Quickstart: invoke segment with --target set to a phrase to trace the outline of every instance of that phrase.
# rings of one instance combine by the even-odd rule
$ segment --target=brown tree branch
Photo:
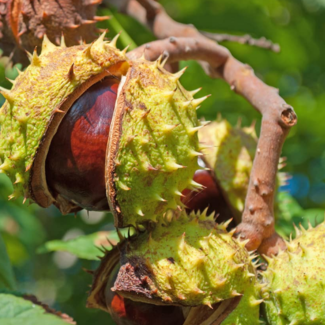
[[[169,56],[168,62],[172,63],[181,60],[198,60],[208,75],[212,77],[221,77],[229,84],[234,91],[248,100],[263,116],[260,136],[252,170],[241,224],[237,227],[237,235],[250,240],[246,247],[251,250],[259,249],[260,253],[269,254],[276,254],[279,248],[285,249],[285,244],[282,238],[276,234],[274,227],[274,212],[273,208],[275,184],[278,162],[284,141],[291,127],[296,124],[297,118],[293,108],[287,104],[278,94],[277,90],[265,84],[255,76],[252,68],[236,60],[227,49],[219,45],[202,35],[191,25],[185,25],[178,23],[171,19],[159,4],[151,0],[137,0],[147,10],[146,19],[148,24],[157,38],[169,38],[160,41],[156,41],[142,46],[129,53],[130,58],[142,55],[144,51],[147,60],[155,60],[163,52]]]
[[[245,35],[234,35],[226,34],[212,33],[204,31],[200,31],[201,34],[207,37],[212,40],[214,40],[218,42],[222,42],[226,41],[235,42],[242,44],[247,44],[253,46],[270,50],[277,53],[280,52],[280,48],[279,44],[276,44],[269,40],[264,37],[262,37],[258,39],[253,38],[252,36],[247,34]]]
[[[152,22],[157,15],[161,15],[159,20],[165,21],[168,16],[165,11],[161,9],[160,5],[153,1],[133,0],[104,0],[104,4],[113,5],[118,8],[118,10],[132,17],[153,31],[157,37],[157,33],[153,29],[153,24],[157,25],[157,19],[154,24]],[[258,47],[270,50],[275,52],[279,52],[280,48],[279,44],[275,44],[271,41],[263,37],[256,39],[249,35],[234,35],[213,33],[202,31],[198,32],[192,25],[188,25],[185,29],[188,36],[197,36],[201,34],[212,40],[219,42],[229,41]],[[167,31],[164,36],[161,31],[159,31],[160,39],[170,36]],[[185,36],[184,31],[184,24],[180,36]],[[173,24],[177,23],[172,20]],[[155,27],[156,31],[159,27]],[[174,36],[178,36],[175,33]]]

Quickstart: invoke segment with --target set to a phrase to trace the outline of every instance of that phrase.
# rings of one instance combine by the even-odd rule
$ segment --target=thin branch
[[[213,78],[220,75],[217,69],[226,63],[230,56],[229,50],[222,46],[212,41],[203,39],[199,40],[191,37],[175,37],[173,36],[166,39],[151,42],[143,45],[128,53],[128,57],[131,59],[135,59],[139,57],[144,53],[146,58],[151,61],[155,60],[162,54],[168,58],[168,63],[178,62],[182,60],[195,60],[204,61],[210,65],[210,74]]]
[[[262,120],[261,131],[256,154],[254,161],[241,224],[237,227],[237,235],[248,240],[247,248],[251,250],[258,249],[263,254],[276,254],[280,246],[284,250],[285,244],[282,238],[276,234],[274,227],[274,212],[273,208],[275,184],[278,162],[284,141],[291,127],[296,124],[297,118],[293,108],[287,104],[279,95],[276,89],[265,84],[255,76],[252,68],[236,60],[227,49],[215,43],[198,32],[194,26],[181,24],[172,20],[158,3],[151,0],[138,0],[147,11],[146,17],[147,23],[157,38],[164,39],[144,45],[130,52],[129,56],[133,58],[142,55],[144,51],[147,59],[154,60],[164,51],[169,57],[168,62],[172,63],[181,60],[198,60],[208,75],[223,78],[237,94],[241,95],[249,101],[255,109],[262,114]]]
[[[152,20],[159,15],[164,16],[162,20],[166,20],[166,14],[164,10],[161,10],[161,6],[154,1],[140,0],[122,0],[117,6],[116,0],[104,0],[104,3],[116,5],[118,10],[132,17],[152,30]],[[276,52],[280,52],[280,46],[267,39],[263,37],[256,39],[249,35],[240,35],[242,36],[225,34],[213,33],[202,31],[198,32],[192,25],[183,25],[181,33],[177,36],[196,36],[201,34],[212,40],[219,42],[229,41],[232,42],[236,42],[266,49]],[[158,26],[155,33],[158,38],[162,39],[171,35],[165,31],[164,36],[160,30],[159,35],[157,34]],[[177,22],[173,21],[173,25]],[[157,21],[154,22],[157,25]],[[184,32],[186,29],[186,35]],[[174,34],[172,35],[176,36],[178,35]]]
[[[200,31],[200,33],[212,40],[214,40],[218,42],[222,42],[226,41],[235,42],[242,44],[247,44],[253,46],[270,50],[277,53],[280,52],[280,48],[279,44],[276,44],[269,40],[264,37],[262,37],[258,39],[253,38],[252,36],[247,34],[245,35],[234,35],[226,34],[212,33],[204,31]]]

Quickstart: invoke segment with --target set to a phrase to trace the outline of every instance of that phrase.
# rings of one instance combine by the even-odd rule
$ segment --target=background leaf
[[[305,229],[309,228],[309,222],[313,227],[324,221],[324,209],[303,209],[299,204],[289,193],[285,192],[280,192],[277,197],[279,214],[276,225],[276,230],[283,236],[288,238],[294,230],[293,224],[298,226],[301,224]]]
[[[50,314],[46,314],[43,308],[28,301],[10,294],[0,294],[0,324],[3,325],[67,325],[67,323],[56,316]]]
[[[15,288],[15,280],[13,272],[6,249],[5,245],[2,239],[2,237],[0,234],[0,288],[3,289],[14,290]]]
[[[68,252],[80,258],[84,259],[93,260],[97,260],[99,256],[103,255],[101,251],[97,248],[104,246],[106,250],[111,250],[111,246],[107,239],[108,238],[114,245],[118,243],[119,239],[116,231],[109,231],[105,232],[99,232],[88,235],[82,236],[69,240],[65,241],[61,240],[56,240],[50,241],[46,243],[42,246],[38,248],[37,253],[45,253],[55,251],[63,251]],[[126,229],[120,230],[122,234],[126,235],[127,231]]]

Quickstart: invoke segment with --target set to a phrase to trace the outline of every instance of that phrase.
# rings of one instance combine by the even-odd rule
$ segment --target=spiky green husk
[[[296,239],[287,243],[287,250],[280,252],[278,256],[267,259],[269,265],[267,271],[263,273],[263,281],[266,285],[264,292],[266,317],[271,325],[283,325],[287,324],[294,325],[325,324],[325,297],[324,293],[325,283],[325,222],[314,228],[310,226],[307,232],[302,226],[300,231],[296,227],[297,233]]]
[[[233,127],[225,120],[219,119],[209,124],[199,132],[199,141],[205,144],[212,146],[204,151],[205,155],[204,157],[209,164],[214,170],[218,180],[228,199],[233,208],[239,212],[243,211],[249,180],[250,173],[252,166],[257,144],[257,138],[254,127],[249,127],[241,128],[237,126]]]
[[[238,305],[230,314],[220,325],[259,325],[259,309],[261,302],[262,304],[262,299],[259,299],[260,293],[260,285],[256,284],[255,288],[254,286],[249,286],[246,290]]]
[[[14,193],[9,197],[12,198],[22,195],[29,197],[28,185],[32,165],[37,151],[51,121],[59,116],[64,116],[64,112],[59,111],[61,107],[77,89],[83,92],[92,84],[84,87],[92,78],[103,73],[113,65],[126,60],[125,53],[118,50],[103,40],[104,34],[97,41],[90,45],[83,45],[66,48],[63,41],[60,47],[57,47],[44,38],[41,56],[37,56],[36,50],[30,57],[31,63],[24,73],[19,75],[10,91],[2,90],[2,93],[7,100],[1,109],[0,114],[1,131],[0,138],[0,171],[6,173],[12,181],[14,186]],[[47,205],[52,203],[50,199]]]
[[[132,299],[138,299],[146,302],[159,303],[169,303],[190,306],[200,305],[204,304],[210,306],[219,301],[240,295],[244,295],[239,306],[242,319],[247,320],[247,324],[258,324],[259,305],[260,303],[257,293],[255,269],[251,261],[253,257],[245,250],[245,242],[241,242],[226,231],[226,224],[216,225],[211,215],[208,219],[205,214],[197,216],[193,214],[189,217],[184,214],[169,224],[159,222],[152,232],[139,235],[135,240],[131,240],[126,247],[125,255],[121,258],[121,268],[113,290]],[[134,268],[135,279],[129,282],[124,280]],[[134,284],[137,280],[140,284],[138,291]],[[234,313],[233,320],[237,317]]]
[[[142,223],[150,220],[155,221],[157,217],[169,209],[177,209],[181,204],[180,197],[183,190],[187,187],[199,186],[191,181],[195,171],[198,167],[197,160],[199,153],[197,132],[200,127],[196,114],[196,107],[201,99],[193,100],[192,95],[183,88],[178,80],[183,72],[172,75],[163,68],[158,61],[153,63],[140,59],[133,63],[118,97],[110,138],[110,152],[108,170],[111,182],[109,192],[111,210],[116,212],[116,225],[120,227]],[[120,131],[118,147],[114,153],[114,143],[115,136]],[[120,118],[122,120],[121,124],[117,123]],[[109,165],[114,166],[112,171]]]

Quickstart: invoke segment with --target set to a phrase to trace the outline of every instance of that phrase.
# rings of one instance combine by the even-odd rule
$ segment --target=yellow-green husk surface
[[[257,137],[255,131],[254,126],[242,128],[238,126],[232,127],[229,122],[221,118],[210,123],[204,128],[199,131],[199,141],[212,147],[204,150],[205,155],[204,158],[215,172],[217,178],[229,202],[234,210],[238,215],[243,211],[249,180],[250,172],[253,164],[257,143]]]
[[[242,299],[237,308],[229,317],[230,321],[234,324],[258,324],[260,300],[258,294],[260,286],[257,282],[254,266],[251,261],[254,257],[245,248],[245,242],[241,242],[226,231],[226,224],[216,225],[212,216],[208,217],[204,214],[200,215],[193,214],[189,216],[183,214],[170,223],[158,222],[155,228],[149,233],[141,234],[126,245],[121,258],[121,267],[113,289],[120,294],[131,299],[143,301],[149,303],[168,303],[186,306],[206,305],[210,306],[220,301],[242,295]],[[232,324],[225,321],[223,324]]]
[[[196,108],[206,98],[196,99],[192,98],[196,91],[189,92],[182,87],[179,80],[184,71],[173,74],[166,71],[160,61],[149,62],[142,58],[132,61],[127,59],[124,52],[115,48],[115,41],[106,42],[103,35],[92,44],[69,47],[65,47],[64,42],[58,47],[53,45],[45,36],[41,54],[37,56],[36,51],[30,56],[31,64],[14,82],[13,88],[9,91],[3,89],[2,93],[7,99],[0,113],[1,128],[0,141],[0,171],[6,173],[14,183],[14,192],[10,198],[22,195],[35,201],[45,208],[53,203],[59,207],[62,213],[68,213],[76,208],[75,203],[68,201],[58,193],[51,193],[47,186],[45,171],[45,160],[53,137],[61,121],[75,100],[92,85],[105,77],[113,75],[119,78],[123,76],[118,95],[108,141],[106,167],[107,196],[115,219],[116,226],[123,227],[156,220],[156,214],[161,216],[169,209],[181,209],[181,192],[187,187],[196,188],[200,186],[191,180],[198,166],[196,157],[200,156],[197,131],[203,126],[197,121]]]
[[[197,158],[200,154],[197,131],[202,127],[197,120],[196,107],[206,98],[198,99],[193,99],[191,92],[186,91],[180,84],[179,79],[183,72],[171,74],[161,66],[159,60],[155,62],[149,62],[141,58],[133,62],[120,91],[118,97],[110,133],[109,154],[107,166],[108,196],[111,209],[115,215],[116,226],[121,227],[152,221],[157,221],[157,216],[162,216],[167,210],[181,208],[181,192],[188,187],[198,187],[199,185],[192,181],[193,175],[198,167]]]
[[[279,252],[278,256],[271,258],[267,258],[268,263],[268,267],[267,271],[263,272],[263,281],[265,285],[263,296],[265,300],[265,311],[269,324],[274,325],[283,325],[287,324],[294,325],[325,324],[325,249],[325,223],[323,222],[313,229],[311,225],[307,231],[302,226],[300,231],[296,228],[297,235],[295,239],[287,243],[287,250]]]
[[[91,44],[66,48],[63,41],[58,48],[45,37],[43,43],[40,57],[35,50],[30,56],[31,63],[27,69],[16,78],[10,91],[2,89],[2,93],[7,100],[0,110],[0,122],[1,126],[0,141],[0,171],[8,175],[13,183],[14,191],[10,198],[22,195],[26,198],[32,196],[29,186],[33,162],[41,144],[46,138],[46,133],[53,119],[61,120],[76,92],[80,94],[97,81],[96,76],[104,76],[111,67],[126,60],[125,53],[117,50],[114,43],[103,42],[104,33],[98,40]],[[45,184],[41,183],[37,185],[39,192],[44,191],[48,197],[42,202],[37,202],[43,206],[48,206],[54,201]],[[43,166],[38,173],[46,175]],[[55,123],[56,129],[60,123]],[[54,136],[54,130],[50,136]]]

